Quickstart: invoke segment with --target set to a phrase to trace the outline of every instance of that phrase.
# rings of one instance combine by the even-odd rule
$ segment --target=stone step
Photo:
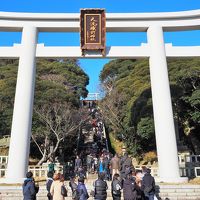
[[[165,198],[169,198],[171,200],[189,200],[191,199],[196,200],[200,200],[200,197],[198,193],[197,195],[181,196],[165,195],[159,195],[160,198],[164,200]],[[9,198],[12,198],[14,200],[15,198],[15,200],[19,198],[22,199],[23,195],[22,197],[22,194],[18,195],[14,195],[13,194],[9,195],[0,195],[0,199],[3,200],[5,199],[6,200]],[[42,199],[42,198],[46,199],[46,194],[40,195],[42,194],[38,194],[37,197],[38,200],[39,198]],[[107,198],[112,198],[109,194]],[[68,198],[71,198],[71,196],[68,196]]]
[[[22,200],[22,196],[20,197],[1,197],[0,195],[0,200]],[[47,200],[47,196],[43,197],[37,196],[37,200]],[[72,200],[72,198],[70,197],[66,197],[65,200]],[[111,200],[114,198],[110,197],[107,197],[107,200]],[[87,200],[92,200],[95,198],[91,197]]]
[[[160,195],[159,197],[163,200],[165,200],[165,198],[169,198],[171,200],[200,200],[200,196],[199,196],[200,194],[195,195],[197,196],[178,196],[176,197],[172,195]],[[22,200],[23,196],[21,195],[0,195],[0,200]],[[44,194],[45,195],[39,195],[38,193],[37,198],[37,200],[46,200],[47,198],[48,197]],[[71,196],[66,197],[68,198],[64,198],[67,199],[72,199]],[[112,197],[110,196],[108,196],[107,199],[112,199]],[[91,199],[93,199],[93,197],[88,198]]]
[[[156,189],[158,193],[162,200],[165,200],[165,198],[169,198],[171,200],[200,200],[200,185],[158,185]],[[0,189],[0,200],[21,200],[22,198],[22,188],[19,186],[11,187],[13,186],[1,186]],[[43,184],[40,188],[39,192],[37,195],[37,199],[40,200],[45,200],[47,199],[46,194],[47,194],[46,189],[44,185]],[[85,183],[89,194],[92,189],[93,189],[93,185]],[[108,200],[112,199],[111,194],[110,187],[110,183],[108,182],[109,189],[107,192],[108,196]],[[68,196],[65,200],[71,199],[71,190],[67,185],[68,191]],[[92,199],[92,197],[89,198]]]

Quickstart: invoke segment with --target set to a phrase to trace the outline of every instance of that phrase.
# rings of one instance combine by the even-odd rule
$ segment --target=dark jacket
[[[81,166],[82,168],[82,161],[79,157],[78,159],[75,159],[75,170],[78,170]]]
[[[53,197],[50,192],[50,189],[53,182],[53,179],[52,178],[48,178],[46,183],[47,195],[48,199],[51,200],[53,199]]]
[[[24,200],[35,200],[36,198],[36,193],[38,192],[34,182],[33,179],[29,178],[25,180],[23,186],[23,192]]]
[[[78,200],[76,199],[78,199],[77,188],[77,184],[72,180],[70,180],[69,185],[72,191],[72,199]]]
[[[145,196],[143,192],[144,191],[142,191],[140,186],[136,184],[135,186],[136,192],[136,194],[137,198],[135,199],[140,200],[145,200]]]
[[[142,180],[142,184],[141,188],[144,192],[146,194],[154,194],[155,192],[155,181],[154,177],[152,177],[150,173],[146,173],[143,178]],[[148,192],[145,192],[145,188],[149,187],[149,185],[152,189]]]
[[[111,184],[111,188],[112,196],[115,197],[121,197],[121,192],[122,186],[121,182],[117,179],[116,179],[114,180],[113,180]]]
[[[51,183],[52,185],[53,179],[52,178],[48,178],[46,184],[46,188],[49,193],[50,193]]]
[[[135,181],[131,179],[125,179],[123,182],[123,195],[125,200],[136,200],[136,194],[135,185]]]
[[[131,158],[127,156],[123,156],[125,157],[122,157],[121,162],[121,170],[124,174],[126,171],[126,170],[131,171],[129,170],[133,171],[134,169],[134,167],[133,167]]]
[[[100,200],[105,200],[107,197],[107,193],[106,191],[108,188],[106,181],[99,179],[97,179],[94,183],[95,190],[94,193],[94,198]]]
[[[109,168],[109,164],[110,162],[108,158],[107,157],[105,158],[103,164],[104,162],[104,169],[107,171]]]
[[[79,200],[87,200],[89,197],[87,190],[84,183],[80,183],[79,181],[77,188],[77,192],[78,196],[77,194]]]
[[[70,180],[69,185],[72,191],[72,192],[76,190],[77,189],[77,185],[74,181]]]

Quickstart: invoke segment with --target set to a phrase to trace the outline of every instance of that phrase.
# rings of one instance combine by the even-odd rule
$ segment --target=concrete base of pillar
[[[0,180],[0,184],[22,184],[24,182],[24,178],[13,179],[5,178],[1,178]]]
[[[165,177],[165,178],[160,177],[156,177],[155,180],[157,183],[188,183],[188,177],[176,177],[178,178],[171,177],[167,177],[169,178]]]

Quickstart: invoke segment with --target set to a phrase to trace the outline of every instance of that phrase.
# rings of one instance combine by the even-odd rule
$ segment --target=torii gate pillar
[[[27,171],[28,167],[29,153],[31,132],[32,122],[32,114],[34,94],[36,69],[35,66],[35,58],[37,39],[37,28],[32,26],[26,26],[23,28],[22,39],[22,47],[23,49],[20,56],[19,61],[17,81],[15,99],[14,107],[12,124],[11,133],[11,138],[9,151],[8,168],[7,167],[6,182],[9,183],[21,183],[23,180]]]
[[[178,157],[176,140],[174,123],[173,116],[171,97],[169,83],[168,72],[163,34],[162,27],[155,25],[149,27],[147,32],[149,48],[150,48],[150,56],[149,60],[150,70],[151,85],[153,106],[154,119],[156,138],[157,149],[159,168],[159,173],[160,181],[167,182],[177,182],[186,181],[186,178],[180,178],[178,161]]]

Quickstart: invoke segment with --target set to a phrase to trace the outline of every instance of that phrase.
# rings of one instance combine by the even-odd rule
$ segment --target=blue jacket
[[[77,188],[78,198],[80,200],[87,200],[89,197],[87,190],[84,183],[80,183],[79,181]]]
[[[36,193],[37,193],[36,191],[35,184],[33,180],[34,179],[29,178],[25,180],[23,186],[23,192],[24,200],[35,200],[36,198]]]
[[[53,182],[53,179],[52,178],[48,178],[46,184],[46,188],[49,193],[50,193],[50,189]]]

